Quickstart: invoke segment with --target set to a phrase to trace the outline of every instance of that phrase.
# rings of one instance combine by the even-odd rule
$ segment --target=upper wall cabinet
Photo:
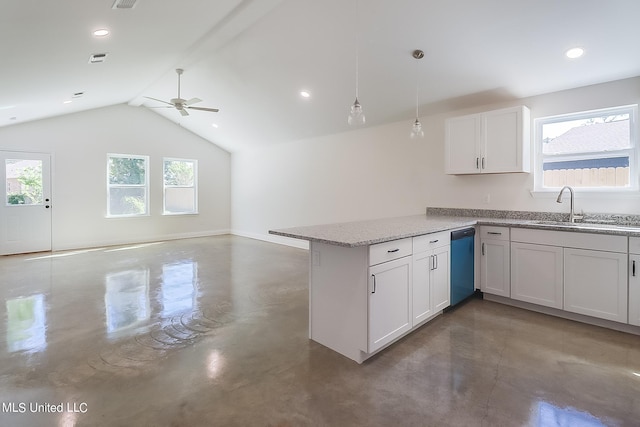
[[[528,107],[520,106],[447,119],[446,123],[445,170],[446,174],[464,174],[530,172],[530,113]]]

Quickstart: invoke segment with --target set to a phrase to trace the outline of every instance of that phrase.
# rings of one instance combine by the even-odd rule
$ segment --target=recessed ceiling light
[[[72,100],[67,100],[63,101],[63,104],[68,104],[72,103]]]
[[[304,98],[308,98],[312,95],[307,91],[303,90],[301,92],[300,90],[300,95]]]
[[[213,122],[211,126],[215,128],[218,128],[219,127],[218,124],[214,123]]]
[[[106,29],[100,29],[93,31],[93,35],[96,37],[104,37],[110,34],[110,31]]]
[[[584,53],[584,49],[579,47],[568,49],[565,53],[566,56],[571,59],[575,59],[581,57]]]

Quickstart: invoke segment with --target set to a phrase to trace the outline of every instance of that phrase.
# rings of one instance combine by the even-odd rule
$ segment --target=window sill
[[[181,213],[175,212],[177,213],[167,212],[163,212],[162,215],[165,216],[178,216],[199,215],[199,212],[195,211],[197,212],[189,212]]]
[[[147,218],[151,216],[150,214],[137,214],[135,215],[106,215],[105,218],[108,219],[128,219],[143,218]]]

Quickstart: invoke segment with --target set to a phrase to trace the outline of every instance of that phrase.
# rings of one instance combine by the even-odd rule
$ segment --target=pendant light
[[[412,126],[411,138],[419,138],[424,137],[424,132],[422,129],[422,125],[419,120],[419,72],[418,61],[424,57],[424,52],[421,50],[414,50],[412,55],[416,60],[416,117],[414,122]]]
[[[358,0],[356,0],[356,13],[356,49],[355,84],[355,99],[354,103],[350,106],[350,112],[348,118],[348,124],[358,126],[364,125],[366,120],[363,111],[362,107],[358,99],[359,79],[359,47],[358,20]]]

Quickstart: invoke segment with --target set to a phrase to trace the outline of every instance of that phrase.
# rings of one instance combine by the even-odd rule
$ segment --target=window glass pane
[[[145,188],[135,187],[111,187],[109,194],[110,198],[109,203],[109,213],[112,215],[125,215],[146,214],[146,205]]]
[[[615,108],[541,119],[541,124],[538,142],[542,156],[542,171],[542,187],[557,188],[567,185],[580,188],[615,188],[630,187],[635,180],[631,175],[636,173],[634,164],[636,145],[631,131],[634,120],[634,107]]]
[[[187,213],[195,211],[195,188],[166,187],[165,192],[165,211],[169,213]]]
[[[194,186],[194,164],[192,161],[170,160],[164,161],[164,176],[165,186]]]
[[[543,154],[562,154],[589,153],[627,149],[631,148],[629,114],[602,116],[543,124],[542,129],[543,146],[542,148]]]
[[[145,159],[141,158],[110,157],[109,162],[109,184],[132,185],[145,185]]]
[[[42,160],[6,159],[5,164],[6,168],[6,178],[5,176],[7,198],[6,203],[9,205],[27,205],[42,204],[42,192],[43,188],[42,173]]]

